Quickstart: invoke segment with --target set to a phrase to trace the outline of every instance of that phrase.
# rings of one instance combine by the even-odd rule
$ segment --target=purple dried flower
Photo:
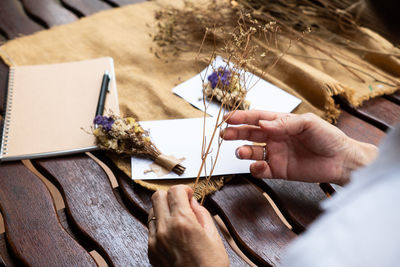
[[[94,124],[101,125],[106,131],[110,131],[114,122],[114,118],[105,116],[97,115],[94,120]]]
[[[211,83],[211,87],[214,89],[220,81],[220,83],[222,86],[229,86],[231,75],[231,71],[227,70],[224,69],[226,68],[220,67],[219,67],[217,71],[215,71],[210,75],[208,77],[208,81]]]

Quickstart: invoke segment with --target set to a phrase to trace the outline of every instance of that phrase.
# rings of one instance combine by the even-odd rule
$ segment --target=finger
[[[236,151],[236,155],[241,159],[256,160],[265,160],[266,158],[265,150],[265,146],[253,145],[243,145],[245,146],[238,147]]]
[[[150,220],[154,215],[154,210],[152,207],[149,211],[148,218],[149,224],[148,222],[149,229],[148,248],[148,255],[149,259],[153,266],[159,266],[159,257],[155,256],[157,255],[157,250],[156,245],[157,247],[156,234],[156,224],[155,220]]]
[[[207,235],[211,237],[216,236],[214,235],[219,233],[218,232],[215,225],[213,220],[208,210],[199,204],[196,199],[192,198],[191,203],[191,207],[195,215],[197,220],[203,228],[207,234]]]
[[[170,212],[167,199],[167,194],[168,193],[163,190],[157,190],[152,196],[152,201],[155,217],[156,215],[156,228],[159,229],[165,229],[166,225],[166,221],[169,217],[170,216]]]
[[[275,119],[283,113],[279,113],[266,111],[254,110],[246,111],[238,110],[224,115],[224,119],[227,119],[226,123],[236,125],[241,124],[258,125],[258,121],[261,120],[273,120]]]
[[[264,142],[268,139],[268,135],[266,131],[261,129],[260,127],[252,126],[248,125],[244,125],[244,126],[233,127],[229,127],[225,129],[221,132],[221,137],[225,140],[246,140],[254,142]]]
[[[264,120],[259,120],[259,126],[270,134],[270,136],[280,136],[291,135],[291,136],[299,134],[303,132],[308,128],[311,127],[314,121],[319,119],[317,116],[311,113],[307,113],[307,114],[287,116],[281,116],[272,121]]]
[[[149,211],[148,218],[149,238],[149,239],[154,238],[155,238],[156,232],[156,220],[152,219],[154,215],[154,210],[152,207]],[[157,217],[156,218],[157,220]]]
[[[252,176],[256,178],[273,178],[271,169],[269,165],[266,161],[258,161],[256,162],[251,164],[250,167],[250,171]]]
[[[168,191],[168,195],[167,195],[170,211],[172,216],[181,214],[182,211],[187,212],[191,212],[190,201],[193,195],[193,191],[189,186],[183,185],[175,185],[177,186],[172,186]]]

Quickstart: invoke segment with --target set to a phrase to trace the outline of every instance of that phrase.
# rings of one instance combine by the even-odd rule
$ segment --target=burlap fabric
[[[7,64],[24,65],[45,64],[81,60],[106,56],[110,56],[114,59],[121,114],[125,116],[133,116],[141,120],[172,119],[177,118],[200,117],[202,113],[180,98],[172,94],[171,90],[174,86],[198,73],[206,65],[195,62],[196,52],[184,52],[169,60],[157,58],[152,49],[154,45],[151,34],[155,29],[156,23],[154,13],[163,6],[159,1],[151,1],[101,12],[70,24],[56,27],[10,41],[1,46],[0,55]],[[359,106],[365,99],[386,93],[390,94],[396,90],[399,81],[396,77],[400,77],[400,62],[396,56],[386,55],[388,51],[396,55],[400,54],[398,50],[374,32],[364,29],[363,35],[353,40],[376,52],[355,50],[349,51],[322,41],[318,45],[326,50],[339,49],[348,56],[346,68],[339,66],[322,51],[303,44],[299,42],[291,48],[289,53],[283,57],[272,71],[262,77],[303,100],[294,113],[312,112],[331,121],[339,116],[339,110],[334,104],[332,96],[336,94],[343,94],[354,106]],[[193,180],[181,180],[177,181],[137,182],[150,189],[167,189],[170,185],[183,182],[193,186]],[[373,78],[368,74],[354,76],[348,71],[354,67],[355,61],[364,63],[366,73],[374,73]],[[114,158],[115,163],[130,177],[130,162]],[[212,191],[223,185],[223,178],[217,178],[208,190]],[[260,74],[257,66],[252,69],[256,74]],[[315,60],[314,57],[327,58],[323,60]],[[201,188],[205,188],[204,181]]]

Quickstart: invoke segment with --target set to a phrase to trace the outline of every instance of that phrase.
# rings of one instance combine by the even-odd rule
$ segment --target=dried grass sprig
[[[150,139],[149,132],[143,129],[137,121],[133,117],[123,118],[114,115],[108,116],[102,116],[98,115],[94,120],[95,127],[92,132],[96,137],[96,143],[100,149],[110,151],[117,154],[130,157],[133,156],[137,156],[147,158],[152,160],[166,169],[174,172],[181,176],[184,173],[185,169],[182,165],[167,156],[163,155]]]
[[[371,49],[353,41],[352,39],[357,38],[357,34],[363,34],[358,22],[359,17],[363,10],[363,1],[339,0],[287,0],[238,0],[238,5],[242,6],[248,9],[252,16],[261,21],[266,21],[275,20],[281,27],[283,31],[283,35],[292,39],[300,39],[303,44],[319,51],[328,56],[332,62],[343,68],[361,82],[365,82],[363,78],[358,74],[365,74],[377,80],[376,75],[377,74],[391,82],[392,86],[400,86],[399,82],[385,72],[367,63],[360,59],[350,56],[342,51],[342,48],[363,53],[372,53],[382,55],[399,57],[398,53],[385,49],[381,51]],[[309,30],[312,32],[304,36],[303,32]],[[348,67],[348,61],[356,66]],[[327,44],[326,46],[318,45],[321,43]]]

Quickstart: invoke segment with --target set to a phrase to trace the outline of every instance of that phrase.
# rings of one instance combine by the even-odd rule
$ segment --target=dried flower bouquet
[[[227,108],[232,109],[238,106],[238,109],[245,110],[249,109],[250,103],[249,101],[245,100],[247,89],[243,87],[240,82],[240,75],[237,71],[220,66],[220,67],[208,76],[208,83],[204,84],[204,95],[210,100],[215,100],[226,106]]]
[[[96,142],[100,149],[109,151],[126,156],[136,156],[148,158],[152,160],[157,164],[169,171],[172,171],[180,175],[184,174],[185,168],[180,163],[179,161],[174,158],[162,154],[152,142],[147,131],[144,130],[135,119],[131,117],[123,118],[114,115],[108,116],[102,116],[100,115],[95,117],[94,124],[98,127],[93,130],[93,133],[96,137]]]

